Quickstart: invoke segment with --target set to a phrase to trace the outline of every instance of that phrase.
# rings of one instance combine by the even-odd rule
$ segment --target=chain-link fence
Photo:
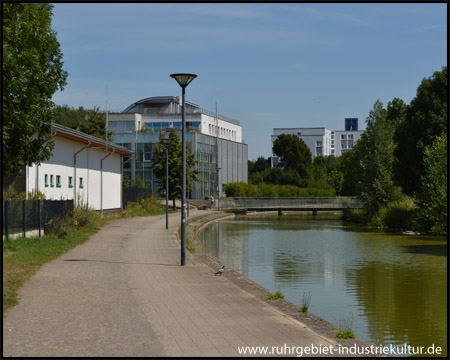
[[[37,230],[41,237],[41,230],[52,220],[66,216],[72,216],[74,207],[73,206],[73,200],[7,200],[3,202],[3,235],[6,239],[11,235],[16,234],[20,234],[24,236],[30,231]]]

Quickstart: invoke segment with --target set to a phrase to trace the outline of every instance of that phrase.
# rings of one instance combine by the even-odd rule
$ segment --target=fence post
[[[41,210],[41,201],[39,198],[38,203],[38,221],[39,233],[39,237],[41,237],[41,227],[42,223],[41,218],[42,211]]]
[[[5,236],[8,241],[9,233],[9,228],[8,230],[9,220],[10,204],[10,200],[6,200],[5,203]]]
[[[25,201],[24,199],[22,204],[23,204],[22,208],[23,214],[23,236],[26,237],[26,199]]]

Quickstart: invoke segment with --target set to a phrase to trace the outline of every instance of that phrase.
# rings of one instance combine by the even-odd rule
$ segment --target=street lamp
[[[170,139],[165,139],[162,139],[162,143],[164,143],[166,150],[166,229],[168,229],[168,201],[169,191],[168,172],[168,146],[170,142]]]
[[[185,89],[190,83],[193,80],[198,76],[194,74],[182,73],[177,73],[169,75],[176,80],[182,89],[182,200],[181,223],[181,265],[185,265],[186,257],[186,160],[185,137]]]
[[[217,198],[218,210],[220,210],[220,202],[219,204],[220,198],[220,182],[219,173],[221,169],[220,167],[216,167],[217,184]]]

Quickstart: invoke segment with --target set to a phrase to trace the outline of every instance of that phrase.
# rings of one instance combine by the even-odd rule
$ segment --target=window
[[[349,140],[353,140],[353,134],[348,134],[348,138]]]
[[[322,141],[316,141],[316,147],[322,147]]]
[[[48,181],[48,176],[49,175],[45,174],[45,187],[48,187],[49,186]]]
[[[69,176],[68,179],[68,186],[69,188],[73,188],[72,177],[73,176]]]
[[[334,133],[331,133],[331,139],[334,139]]]
[[[351,144],[348,144],[348,148],[351,149],[353,149],[353,143],[349,143]]]
[[[301,132],[299,132],[298,131],[297,136],[301,136]]]
[[[143,160],[144,162],[148,162],[151,161],[152,157],[152,153],[150,152],[144,152],[143,155]]]
[[[347,149],[347,145],[344,143],[342,143],[341,146],[342,149]]]
[[[79,188],[84,188],[83,182],[83,178],[81,176],[79,179]]]
[[[61,176],[57,175],[56,178],[56,187],[59,187],[57,188],[61,187]]]
[[[346,134],[341,134],[341,140],[346,140]]]
[[[50,175],[50,186],[53,187],[54,187],[53,179],[53,175]]]
[[[334,155],[335,154],[335,150],[333,149],[331,149],[331,155]]]
[[[334,147],[334,140],[331,140],[331,146]]]

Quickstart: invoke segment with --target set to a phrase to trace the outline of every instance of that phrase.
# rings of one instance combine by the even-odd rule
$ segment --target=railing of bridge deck
[[[310,197],[288,198],[237,198],[220,198],[220,209],[258,208],[275,208],[273,209],[282,208],[326,208],[361,208],[362,204],[361,200],[355,197]]]

